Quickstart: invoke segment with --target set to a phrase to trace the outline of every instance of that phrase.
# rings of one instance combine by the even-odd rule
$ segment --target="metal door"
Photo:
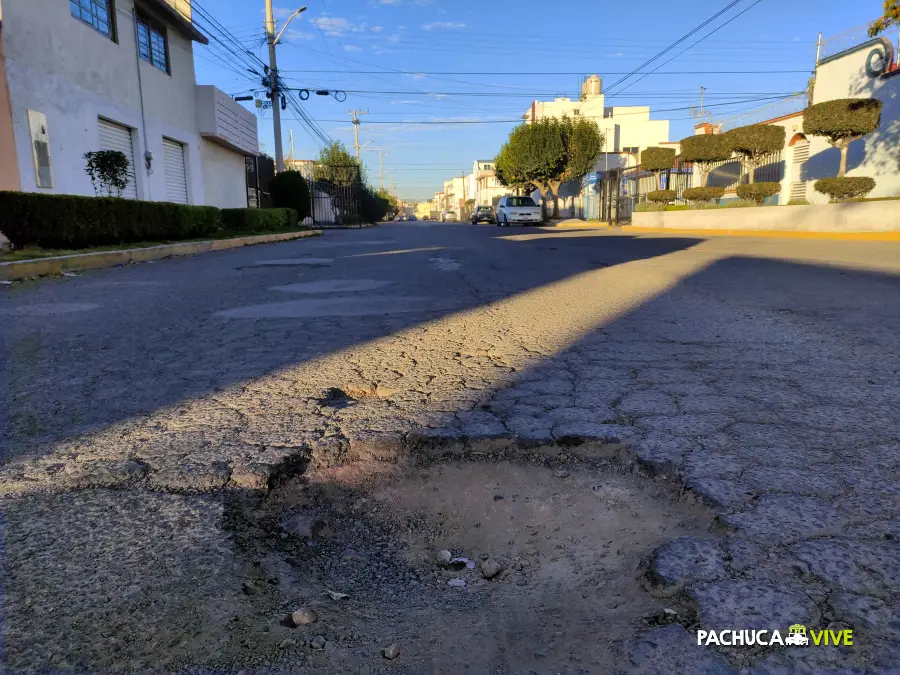
[[[163,143],[167,201],[180,204],[189,204],[184,152],[184,146],[179,142],[164,138]]]
[[[133,147],[132,130],[125,126],[100,118],[99,123],[99,142],[101,150],[112,150],[122,152],[128,160],[128,182],[122,193],[122,197],[132,199],[138,199],[135,175],[135,168]]]

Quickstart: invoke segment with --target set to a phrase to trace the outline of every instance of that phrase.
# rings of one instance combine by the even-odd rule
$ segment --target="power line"
[[[733,0],[731,3],[708,19],[646,61],[633,71],[622,77],[607,88],[611,90],[650,64],[658,58],[684,41],[733,7],[741,2],[741,0]]]
[[[752,4],[711,31],[684,49],[674,56],[663,63],[652,71],[633,81],[620,90],[619,94],[645,78],[650,74],[658,70],[683,54],[694,46],[701,42],[741,16],[761,2],[761,0],[756,0]]]
[[[565,76],[579,76],[584,75],[584,71],[555,71],[527,72],[519,71],[513,72],[491,71],[417,71],[383,70],[374,71],[362,70],[308,70],[282,69],[281,73],[317,73],[346,74],[383,74],[422,75],[475,75],[498,76],[538,76],[542,75]],[[660,73],[656,71],[642,71],[638,70],[625,72],[609,71],[603,71],[605,75],[678,75],[757,74],[786,74],[809,73],[809,69],[794,70],[698,70],[668,71]]]

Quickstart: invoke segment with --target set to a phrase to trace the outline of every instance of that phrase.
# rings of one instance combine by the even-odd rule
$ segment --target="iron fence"
[[[316,228],[357,228],[363,226],[363,186],[359,165],[335,165],[309,161],[297,165],[308,185],[310,197],[310,219]]]

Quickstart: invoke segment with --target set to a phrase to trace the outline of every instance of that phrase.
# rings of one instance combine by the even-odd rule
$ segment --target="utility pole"
[[[360,159],[359,128],[360,122],[357,115],[367,115],[369,110],[363,111],[355,109],[349,111],[353,118],[352,122],[354,126],[355,146],[356,158],[358,162]]]
[[[295,160],[294,149],[293,130],[290,128],[289,134],[290,156],[290,161]]]
[[[275,146],[276,171],[281,173],[284,169],[284,163],[282,141],[281,116],[281,98],[276,56],[276,46],[292,19],[306,10],[305,6],[298,9],[288,18],[280,33],[276,37],[275,30],[276,26],[273,11],[273,0],[266,0],[266,30],[269,54],[268,87],[272,103]]]
[[[383,163],[383,157],[390,154],[382,150],[379,150],[379,171],[381,191],[384,192],[384,186]]]
[[[700,91],[699,112],[699,116],[702,121],[703,115],[703,103],[704,93],[706,88],[704,86],[700,86]]]

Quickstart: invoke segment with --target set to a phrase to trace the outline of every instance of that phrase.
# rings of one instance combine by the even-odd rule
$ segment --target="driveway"
[[[604,476],[635,500],[634,519],[655,523],[675,513],[676,526],[624,539],[625,571],[646,593],[606,652],[585,659],[584,646],[536,648],[527,664],[497,653],[474,665],[496,672],[608,672],[624,672],[883,673],[900,663],[900,420],[899,415],[900,245],[880,243],[725,237],[633,236],[597,230],[524,230],[415,222],[90,273],[14,285],[0,297],[3,396],[0,483],[5,518],[7,659],[19,669],[160,667],[159,650],[187,650],[165,667],[216,666],[198,656],[215,645],[225,653],[237,638],[225,629],[234,596],[219,598],[193,619],[166,587],[174,570],[191,568],[193,594],[215,596],[217,574],[235,580],[272,562],[272,548],[248,563],[228,518],[236,518],[232,498],[319,476],[365,494],[374,474],[354,483],[347,467],[404,468],[398,481],[435,462],[489,460],[545,468],[573,486],[558,492],[578,500],[576,486]],[[128,623],[117,636],[123,660],[111,661],[93,633],[62,639],[66,622],[87,622],[102,590],[163,609],[156,619],[177,615],[200,631],[192,648],[178,642],[189,628],[170,628],[151,656],[132,654],[127,637],[139,624]],[[799,623],[813,629],[853,629],[854,647],[697,647],[695,630],[780,628]],[[73,549],[108,561],[127,578],[130,561],[159,582],[98,580],[97,568],[74,562],[53,582],[52,562]],[[282,668],[289,652],[316,672],[327,672],[322,651],[297,642],[246,664]],[[71,591],[80,607],[60,625],[45,616]],[[415,673],[426,664],[412,654],[371,666]],[[427,661],[433,672],[458,672],[460,653],[447,651],[445,660]],[[557,497],[539,475],[522,475],[553,505]],[[334,496],[309,503],[343,523]],[[524,554],[511,546],[495,555],[511,570]],[[605,603],[611,588],[599,584],[587,602]],[[564,624],[591,627],[590,612]],[[145,553],[169,545],[174,559]],[[428,512],[421,504],[409,504],[404,514]],[[56,650],[41,650],[40,640],[58,641]],[[283,495],[264,509],[286,509]],[[72,517],[82,509],[96,527]],[[649,616],[653,602],[670,611]],[[134,620],[133,603],[121,607]]]

